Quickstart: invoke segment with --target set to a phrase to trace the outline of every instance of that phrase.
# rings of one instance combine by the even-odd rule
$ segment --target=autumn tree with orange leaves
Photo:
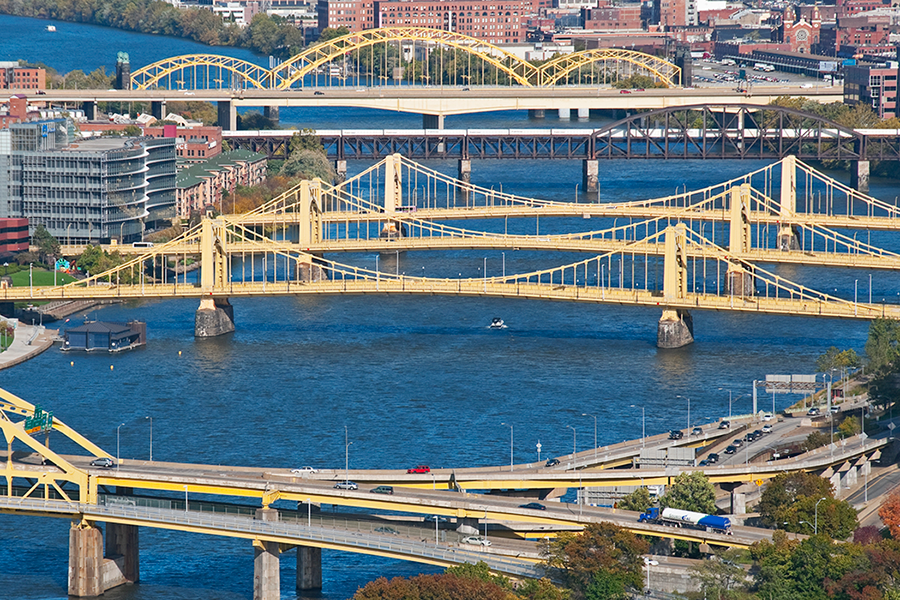
[[[883,522],[889,529],[892,536],[896,539],[900,539],[900,490],[892,493],[879,509],[879,515]]]

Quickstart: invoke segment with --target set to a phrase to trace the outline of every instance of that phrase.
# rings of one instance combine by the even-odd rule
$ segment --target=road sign
[[[889,423],[887,427],[888,427],[889,430],[894,431],[892,430],[896,427],[894,423]]]
[[[757,479],[755,482],[757,486],[761,486],[763,484],[763,480],[761,479]]]
[[[33,416],[27,418],[24,422],[24,426],[26,433],[30,434],[46,432],[52,429],[53,423],[53,417],[52,412],[44,412],[39,405],[35,407]]]

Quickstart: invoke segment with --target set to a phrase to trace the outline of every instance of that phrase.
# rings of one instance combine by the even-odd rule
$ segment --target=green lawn
[[[36,269],[32,269],[33,286],[52,286],[54,282],[54,272]],[[29,278],[29,272],[26,268],[25,270],[10,275],[14,287],[26,287],[30,285]],[[75,279],[69,275],[62,272],[57,272],[56,275],[57,286],[75,281]]]

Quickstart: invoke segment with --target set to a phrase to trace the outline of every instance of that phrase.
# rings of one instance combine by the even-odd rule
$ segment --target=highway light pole
[[[512,473],[514,466],[514,429],[513,425],[504,422],[500,424],[510,427],[510,470]]]
[[[150,435],[149,439],[150,445],[150,457],[149,459],[151,463],[153,460],[152,447],[153,449],[153,420],[152,416],[148,416],[144,419],[149,419],[150,431]]]
[[[733,402],[732,394],[732,390],[728,388],[729,398],[729,420],[731,420],[732,416],[732,400]],[[724,388],[717,388],[721,391],[724,391]]]
[[[815,505],[814,516],[814,535],[817,535],[817,512],[819,503],[827,499],[823,497],[817,501]]]
[[[641,437],[642,444],[642,448],[646,447],[645,446],[646,433],[645,426],[645,409],[642,405],[640,408],[642,412],[642,439]],[[633,408],[639,408],[635,405],[629,405]]]
[[[565,427],[572,429],[573,433],[573,452],[572,456],[573,464],[575,460],[575,456],[577,452],[577,432],[575,427],[568,425]]]
[[[687,428],[689,429],[691,428],[690,409],[690,398],[679,395],[675,396],[678,398],[686,399],[687,401]]]
[[[117,443],[116,466],[117,473],[119,469],[120,457],[120,428],[126,424],[123,421],[117,428]]]
[[[348,430],[345,424],[345,482],[349,481],[349,447],[353,442],[348,441]]]
[[[594,458],[596,464],[597,458],[597,448],[598,444],[597,429],[597,416],[592,414],[582,413],[582,416],[586,416],[593,417],[594,421]]]

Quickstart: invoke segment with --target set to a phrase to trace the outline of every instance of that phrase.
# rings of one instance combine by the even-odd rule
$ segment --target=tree
[[[35,228],[31,241],[32,245],[37,247],[41,262],[45,262],[48,256],[55,258],[59,256],[60,250],[60,245],[57,239],[49,233],[43,224],[38,224]]]
[[[898,355],[898,344],[900,344],[900,321],[884,318],[879,318],[871,322],[865,347],[865,351],[872,369],[889,369]]]
[[[804,498],[833,498],[833,490],[831,484],[826,480],[814,474],[801,472],[783,473],[770,480],[760,498],[757,508],[763,523],[768,526],[781,527],[789,518],[788,512],[795,503]]]
[[[694,511],[710,514],[715,513],[716,509],[715,502],[715,489],[705,474],[699,470],[689,473],[683,473],[679,474],[660,501],[662,506],[683,510]]]
[[[830,437],[824,433],[819,431],[814,431],[808,435],[806,440],[802,445],[803,451],[808,452],[826,445],[830,443]]]
[[[317,177],[324,181],[331,182],[335,176],[335,172],[331,163],[323,152],[319,152],[314,150],[305,149],[292,154],[290,158],[286,160],[282,168],[282,174],[291,177],[300,177],[306,179],[311,179]]]
[[[855,416],[845,417],[838,427],[838,431],[841,438],[847,438],[859,434],[861,431],[861,424],[859,419]]]
[[[883,522],[889,529],[892,537],[896,539],[900,539],[900,490],[893,492],[883,503],[880,508],[878,513]]]
[[[617,508],[625,510],[644,512],[654,504],[650,496],[648,488],[641,486],[631,493],[619,500],[617,504]]]
[[[821,536],[828,536],[834,539],[841,540],[847,539],[858,526],[857,512],[848,502],[825,496],[806,496],[799,499],[784,512],[784,519],[787,524],[783,526],[785,530],[800,533],[805,533],[809,534],[815,531]]]
[[[861,365],[861,360],[854,350],[850,349],[841,351],[835,346],[830,346],[825,353],[819,356],[816,361],[816,368],[818,372],[827,372],[833,369],[839,369],[843,367],[857,367]]]
[[[356,592],[352,600],[516,600],[516,596],[512,591],[494,583],[475,578],[448,573],[431,575],[420,575],[407,579],[398,577],[389,581],[383,578],[370,582]]]
[[[322,31],[316,43],[323,43],[349,34],[350,30],[345,25],[340,27],[334,28],[330,27],[323,30]]]
[[[700,583],[700,590],[704,598],[711,600],[718,600],[732,597],[734,592],[745,591],[747,587],[747,571],[737,562],[743,558],[746,551],[738,549],[728,549],[703,561],[691,569]]]
[[[549,579],[543,578],[541,579],[529,579],[522,583],[516,590],[516,595],[525,600],[569,600],[569,591],[556,587]]]
[[[237,121],[238,129],[247,130],[260,130],[275,129],[276,127],[274,122],[257,111],[248,111],[242,115],[238,114]]]
[[[588,598],[589,589],[594,583],[594,593],[601,589],[613,589],[614,581],[620,581],[623,589],[642,587],[643,554],[650,548],[646,541],[622,528],[610,523],[589,524],[581,533],[562,532],[553,540],[549,542],[545,550],[547,566],[557,572],[577,599]],[[595,576],[601,572],[607,572],[595,584]]]
[[[304,150],[312,150],[324,153],[325,151],[320,139],[315,133],[314,129],[305,128],[293,134],[289,143],[289,154],[292,155],[297,152]]]

